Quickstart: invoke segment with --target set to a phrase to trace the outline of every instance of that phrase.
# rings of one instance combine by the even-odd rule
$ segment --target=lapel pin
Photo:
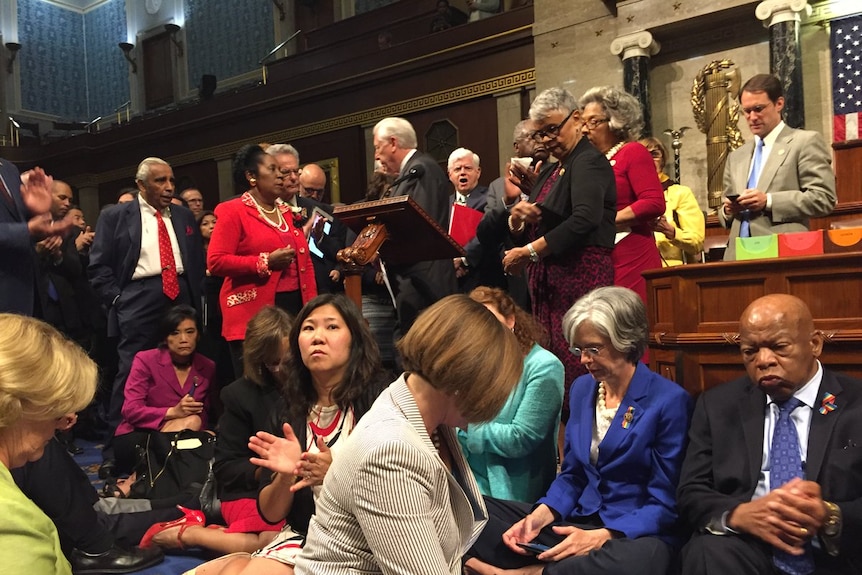
[[[630,406],[627,410],[623,417],[622,426],[623,429],[628,429],[630,426],[633,420],[634,407]]]
[[[561,176],[564,175],[566,171],[565,168],[561,168],[559,172],[560,177]]]
[[[829,392],[825,392],[822,399],[820,408],[818,410],[820,414],[825,415],[830,412],[836,410],[835,396]]]

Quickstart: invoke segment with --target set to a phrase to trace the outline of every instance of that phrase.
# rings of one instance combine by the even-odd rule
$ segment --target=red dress
[[[294,225],[292,213],[289,206],[279,203],[285,224],[279,230],[260,214],[250,194],[246,192],[241,197],[219,204],[214,211],[218,222],[213,231],[207,254],[207,267],[213,275],[226,277],[220,292],[219,301],[223,317],[223,335],[227,341],[244,340],[247,322],[265,305],[274,305],[277,291],[291,291],[299,289],[304,304],[317,295],[313,266],[303,231]],[[284,271],[274,271],[269,275],[259,273],[260,253],[268,253],[287,246],[293,247],[296,254],[295,260]]]
[[[631,206],[639,221],[630,226],[631,232],[616,244],[612,255],[614,266],[614,285],[625,287],[636,291],[646,305],[646,282],[642,275],[643,271],[662,267],[660,254],[656,245],[652,228],[650,222],[665,213],[665,203],[663,191],[651,155],[643,145],[638,142],[628,142],[610,159],[616,179],[617,197],[617,212]]]

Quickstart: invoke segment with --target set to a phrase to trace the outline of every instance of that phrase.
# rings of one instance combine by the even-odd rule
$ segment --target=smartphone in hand
[[[551,548],[546,545],[535,543],[517,543],[518,546],[524,550],[535,555],[541,554]]]

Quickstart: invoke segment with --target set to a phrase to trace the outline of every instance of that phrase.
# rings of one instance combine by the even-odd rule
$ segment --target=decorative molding
[[[371,125],[385,117],[404,115],[489,95],[494,96],[521,87],[534,85],[536,77],[535,69],[531,68],[509,74],[377,107],[294,127],[289,129],[253,136],[257,141],[278,142],[287,142],[355,126]],[[240,140],[169,157],[162,158],[173,166],[181,166],[207,160],[214,160],[232,156],[240,146]],[[115,181],[126,177],[133,178],[137,166],[128,166],[97,174],[83,174],[75,178],[69,178],[70,182],[77,186],[96,186],[102,183]],[[243,138],[241,142],[247,142],[251,138]]]
[[[651,57],[658,53],[662,46],[656,41],[651,33],[647,31],[640,31],[638,32],[617,37],[612,42],[610,46],[610,50],[613,55],[619,56],[624,60],[638,56],[642,56]]]
[[[757,5],[755,10],[755,14],[758,19],[764,22],[764,27],[769,27],[782,22],[800,22],[801,18],[800,13],[805,12],[806,17],[811,14],[812,9],[806,0],[764,0]]]

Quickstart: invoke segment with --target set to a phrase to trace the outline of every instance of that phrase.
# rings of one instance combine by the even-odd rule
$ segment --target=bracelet
[[[258,259],[256,263],[256,270],[258,275],[263,278],[270,276],[272,272],[269,266],[268,258],[269,254],[265,252],[261,252]]]
[[[531,242],[526,245],[529,253],[529,258],[532,263],[538,263],[540,258],[538,254],[535,250]]]
[[[520,225],[516,228],[513,223],[513,216],[509,214],[508,221],[508,227],[512,233],[519,233],[524,230],[525,224],[523,220],[520,220]]]

